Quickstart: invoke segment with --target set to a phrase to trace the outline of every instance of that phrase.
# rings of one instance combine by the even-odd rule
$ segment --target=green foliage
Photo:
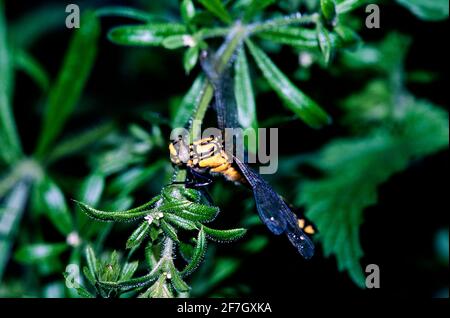
[[[342,101],[335,124],[344,126],[348,134],[344,137],[331,136],[321,151],[290,158],[290,163],[279,167],[292,177],[296,164],[309,163],[323,172],[322,178],[294,180],[298,191],[297,202],[305,206],[307,215],[317,224],[320,233],[318,239],[326,256],[335,255],[339,270],[348,272],[357,285],[364,286],[360,260],[363,254],[358,236],[365,208],[377,203],[377,189],[394,174],[406,169],[411,163],[448,146],[448,114],[439,107],[406,91],[405,80],[415,80],[415,84],[428,85],[440,78],[426,70],[405,71],[404,60],[413,38],[388,31],[383,42],[363,44],[358,34],[358,18],[350,12],[369,2],[364,0],[275,1],[271,0],[188,0],[166,3],[140,3],[142,10],[129,7],[88,8],[82,15],[82,29],[66,32],[71,38],[59,69],[48,68],[48,61],[32,54],[50,32],[59,32],[64,17],[59,6],[43,6],[14,21],[5,21],[4,1],[0,2],[0,296],[61,297],[146,297],[233,296],[248,293],[248,286],[228,286],[228,279],[268,245],[269,237],[252,230],[261,225],[251,200],[240,202],[245,207],[238,214],[241,228],[224,229],[219,207],[236,209],[235,188],[214,184],[212,196],[217,203],[211,203],[202,192],[170,181],[185,182],[187,171],[179,169],[172,178],[165,137],[170,128],[187,127],[192,136],[196,135],[214,96],[213,87],[202,73],[195,75],[203,49],[215,57],[215,67],[219,73],[231,65],[231,85],[234,89],[239,121],[244,129],[299,120],[315,128],[331,123],[331,118],[320,105],[328,100],[319,95],[334,83],[299,89],[296,82],[308,80],[317,71],[316,64],[344,82],[354,74],[358,81],[369,74],[370,79]],[[125,114],[114,105],[123,102],[105,98],[110,83],[101,83],[99,92],[84,92],[95,63],[100,37],[108,38],[113,44],[140,47],[136,49],[122,48],[124,62],[116,68],[130,79],[139,72],[165,72],[161,57],[164,51],[171,59],[179,57],[178,66],[193,78],[184,96],[162,99],[156,94],[141,105],[139,94],[126,96]],[[440,21],[448,17],[448,1],[408,1],[396,0],[422,20]],[[30,108],[11,104],[28,93],[15,83],[17,71],[25,73],[37,87],[38,99]],[[272,90],[294,116],[278,114],[277,106],[265,109],[259,99]],[[291,52],[299,57],[299,68],[293,75],[277,67],[278,57]],[[120,17],[133,20],[132,24],[119,25],[100,33],[101,17]],[[441,262],[449,264],[442,233],[436,240]],[[67,264],[80,266],[84,279],[74,280]],[[116,252],[111,248],[110,239],[125,233],[122,244]],[[40,120],[42,126],[27,132],[29,118]],[[235,241],[231,256],[218,243]],[[154,198],[139,206],[131,208],[148,197]],[[288,183],[276,186],[287,192]],[[64,290],[65,282],[78,283]],[[337,104],[332,101],[325,107],[330,110]],[[16,268],[26,279],[17,276]],[[52,59],[59,53],[49,52]]]
[[[363,254],[359,238],[359,230],[363,220],[363,210],[377,202],[377,191],[379,186],[385,182],[393,175],[407,168],[411,162],[440,150],[448,146],[449,138],[448,114],[440,108],[429,102],[415,98],[401,88],[394,90],[390,89],[394,84],[402,86],[395,75],[387,81],[377,80],[370,83],[361,93],[353,95],[342,104],[345,110],[344,122],[357,132],[359,136],[333,140],[314,156],[311,162],[324,173],[324,177],[318,180],[311,180],[304,182],[299,190],[298,202],[305,205],[309,216],[318,227],[325,256],[336,255],[339,270],[348,272],[355,283],[363,289],[365,277],[359,261]],[[405,52],[400,50],[396,55],[390,54],[390,61],[380,58],[377,63],[383,65],[388,65],[393,69],[399,70]],[[388,48],[398,48],[400,42],[404,42],[404,38],[400,36],[388,38],[381,43],[381,54]],[[391,74],[385,67],[386,73]]]
[[[70,115],[74,109],[89,75],[96,56],[97,46],[97,42],[99,35],[99,21],[93,12],[88,12],[82,18],[83,27],[76,32],[71,42],[66,56],[57,79],[50,91],[45,111],[45,115],[43,121],[43,129],[38,141],[37,150],[37,156],[42,157],[48,148],[58,135]]]
[[[425,20],[434,21],[438,21],[443,20],[448,18],[449,14],[449,2],[444,0],[427,1],[425,0],[395,0],[400,4],[407,8],[414,14],[421,19]]]

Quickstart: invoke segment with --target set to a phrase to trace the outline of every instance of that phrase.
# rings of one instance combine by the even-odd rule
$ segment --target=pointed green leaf
[[[332,45],[329,31],[323,26],[319,23],[317,26],[317,37],[320,49],[322,53],[324,60],[325,64],[328,64],[330,60],[332,51]]]
[[[199,54],[199,48],[198,46],[194,46],[189,48],[185,51],[183,59],[183,63],[186,74],[189,74],[192,69],[194,68],[197,63]]]
[[[94,296],[82,286],[80,285],[77,286],[79,287],[75,287],[75,289],[78,295],[83,298],[94,298]],[[65,279],[66,280],[72,279],[71,278],[68,273],[64,272],[63,275]]]
[[[182,18],[184,22],[184,23],[188,24],[192,19],[195,15],[195,8],[193,3],[192,0],[183,0],[180,6],[180,10]]]
[[[237,240],[238,239],[244,236],[247,230],[243,228],[232,229],[228,230],[220,230],[209,228],[203,225],[204,233],[205,231],[206,236],[212,240],[220,242],[231,241]]]
[[[418,17],[423,20],[430,21],[439,21],[443,20],[448,19],[449,15],[449,1],[445,0],[432,0],[434,1],[426,0],[396,0],[396,2],[408,9],[414,14]]]
[[[120,26],[112,29],[108,34],[108,39],[114,43],[122,45],[147,46],[157,46],[161,45],[164,39],[169,36],[183,34],[187,31],[185,26],[181,24],[171,23],[152,23],[152,24],[124,26]]]
[[[198,228],[195,223],[195,222],[188,220],[174,214],[168,213],[164,214],[164,219],[177,227],[187,230],[198,230]]]
[[[236,100],[238,111],[238,119],[241,126],[245,129],[251,127],[254,129],[258,128],[256,113],[255,100],[253,91],[249,72],[247,59],[245,53],[244,47],[241,47],[238,52],[237,59],[235,63],[235,71],[234,88]]]
[[[196,246],[193,253],[191,260],[181,273],[181,276],[185,276],[191,274],[199,265],[203,259],[204,256],[206,252],[206,245],[207,245],[204,228],[202,227],[198,234]]]
[[[106,16],[113,17],[111,16],[118,17],[124,17],[133,19],[144,22],[149,22],[154,20],[158,18],[158,17],[148,13],[144,11],[129,7],[121,6],[110,6],[104,7],[96,10],[96,14],[100,17]]]
[[[173,262],[170,262],[169,267],[169,272],[171,276],[170,279],[172,285],[176,291],[180,293],[187,292],[191,289],[190,288],[187,284],[182,278],[180,274],[173,264]]]
[[[197,42],[196,41],[191,35],[187,34],[182,34],[180,35],[174,35],[166,37],[163,41],[162,44],[165,48],[170,49],[175,49],[180,48],[185,46],[189,47],[193,47],[196,46]]]
[[[83,272],[85,276],[91,284],[93,286],[95,286],[96,282],[96,280],[89,268],[90,267],[84,266],[83,268]]]
[[[206,9],[217,17],[225,23],[228,24],[232,22],[232,19],[228,12],[225,8],[221,0],[199,0],[199,1]]]
[[[126,243],[126,249],[138,247],[143,241],[147,235],[150,224],[146,221],[148,220],[144,220],[138,228],[131,234]]]
[[[139,263],[138,261],[133,261],[135,262],[128,263],[128,262],[123,266],[120,278],[121,281],[131,279],[138,267]]]
[[[171,225],[166,222],[167,221],[161,220],[160,223],[161,228],[167,236],[168,236],[173,240],[177,242],[179,242],[176,229]]]
[[[203,76],[199,75],[195,80],[191,87],[187,93],[183,98],[177,110],[174,118],[172,122],[172,128],[183,128],[189,121],[191,117],[199,102],[199,97],[205,85],[205,81]]]
[[[323,16],[328,23],[332,23],[335,21],[336,17],[336,5],[335,0],[320,0],[321,12]]]
[[[2,279],[4,270],[10,258],[11,249],[17,235],[21,219],[26,207],[29,190],[29,185],[25,182],[20,182],[16,184],[4,198],[0,208],[0,282]]]
[[[11,163],[20,156],[21,148],[16,126],[11,106],[11,101],[13,74],[11,50],[8,44],[7,37],[6,19],[4,13],[4,7],[3,0],[1,0],[0,3],[0,156],[6,162]]]
[[[265,53],[251,42],[247,40],[247,44],[258,66],[261,70],[266,79],[272,88],[276,91],[279,96],[285,103],[285,105],[295,113],[308,124],[313,127],[319,127],[324,124],[329,123],[330,119],[326,113],[312,100],[291,83],[289,79],[281,72]]]
[[[139,207],[132,209],[124,211],[103,211],[95,209],[88,205],[78,201],[74,200],[87,215],[95,219],[106,221],[119,221],[119,222],[132,220],[144,217],[149,213],[153,206],[160,198],[159,195],[148,202]]]
[[[49,76],[46,71],[38,61],[32,56],[23,50],[17,50],[14,55],[14,57],[16,68],[23,71],[44,91],[48,89],[50,81]]]
[[[53,225],[58,229],[60,233],[66,236],[74,229],[73,221],[64,196],[62,192],[58,186],[48,177],[44,177],[37,185],[37,193],[41,207],[45,210],[41,211],[45,216],[49,218]]]
[[[179,245],[179,251],[184,260],[189,263],[192,258],[194,250],[194,247],[190,244],[182,242],[180,242]]]
[[[96,256],[94,251],[92,247],[88,245],[85,250],[86,261],[88,265],[88,268],[92,277],[94,278],[94,280],[98,279],[98,274],[99,276],[98,269],[98,264]]]
[[[92,12],[88,12],[82,16],[81,22],[83,27],[76,30],[72,38],[65,56],[63,64],[56,80],[50,90],[50,94],[46,104],[42,131],[39,138],[36,152],[38,156],[43,157],[46,152],[57,137],[72,113],[80,97],[93,65],[97,51],[97,43],[100,32],[100,26],[97,16]]]
[[[261,12],[268,6],[276,2],[275,0],[251,0],[250,3],[245,3],[245,5],[244,20],[247,21],[257,14]]]
[[[103,192],[104,187],[105,183],[105,178],[103,174],[99,173],[93,173],[84,180],[80,188],[80,193],[78,197],[81,201],[93,206],[97,205]]]

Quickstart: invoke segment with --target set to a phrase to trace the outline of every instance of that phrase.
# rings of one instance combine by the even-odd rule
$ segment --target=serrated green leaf
[[[192,258],[194,251],[194,247],[190,244],[182,242],[180,242],[179,245],[179,251],[184,260],[189,263]]]
[[[39,157],[43,157],[46,152],[57,137],[75,108],[84,87],[86,83],[96,57],[97,49],[97,43],[100,32],[100,26],[97,16],[92,12],[88,12],[82,16],[81,22],[84,26],[76,30],[70,42],[62,67],[55,82],[51,88],[49,96],[46,104],[42,130],[38,142],[36,152]]]
[[[197,241],[191,260],[181,273],[181,276],[185,276],[191,274],[199,265],[203,259],[206,249],[207,242],[206,241],[205,232],[203,228],[199,231],[197,238]]]
[[[449,1],[445,0],[435,0],[431,1],[427,0],[397,0],[395,1],[409,10],[418,17],[423,20],[430,21],[440,21],[448,18],[449,14]]]
[[[45,210],[41,211],[52,223],[59,232],[65,236],[67,236],[74,228],[72,217],[69,210],[64,196],[62,192],[58,186],[48,177],[45,177],[37,183],[37,193],[41,207]]]
[[[258,128],[256,113],[255,99],[251,82],[251,78],[249,72],[247,59],[245,53],[244,47],[241,47],[238,52],[235,64],[235,70],[234,87],[236,102],[238,110],[238,119],[241,126],[245,129],[251,127],[254,129]]]
[[[148,220],[144,220],[138,228],[131,234],[126,243],[126,248],[128,249],[137,247],[142,243],[146,236],[147,236],[150,225],[147,221]]]
[[[228,12],[225,8],[221,0],[198,0],[206,9],[217,17],[225,23],[228,24],[232,22],[232,19]]]
[[[52,258],[57,257],[62,253],[68,249],[68,245],[64,243],[46,244],[48,243],[38,243],[26,245],[19,247],[14,256],[17,261],[26,264],[37,264],[44,261]]]
[[[204,233],[205,231],[206,236],[212,240],[220,242],[231,241],[237,240],[238,239],[244,236],[247,230],[243,228],[234,229],[226,230],[220,230],[209,228],[203,225]]]
[[[153,206],[160,199],[159,195],[148,202],[136,208],[124,211],[103,211],[95,209],[88,205],[78,201],[74,200],[87,215],[95,219],[103,221],[120,221],[118,222],[128,221],[144,217],[149,213]]]
[[[179,242],[176,229],[171,225],[166,222],[167,221],[161,220],[160,222],[160,226],[164,233],[173,240],[177,242]]]
[[[299,191],[299,201],[307,207],[307,216],[317,225],[319,232],[319,238],[323,245],[325,256],[336,255],[339,270],[346,270],[358,286],[364,287],[365,276],[360,265],[359,261],[363,254],[359,240],[359,227],[362,222],[362,214],[365,208],[377,202],[377,188],[392,175],[406,168],[411,161],[429,154],[448,146],[448,113],[428,103],[411,100],[405,102],[403,115],[396,119],[397,130],[393,131],[383,127],[375,129],[368,136],[335,140],[326,146],[314,160],[314,164],[324,171],[326,177],[315,181],[306,181]],[[383,161],[379,158],[390,158]]]
[[[198,46],[194,46],[187,49],[184,54],[183,59],[183,64],[186,74],[189,74],[192,69],[194,68],[197,63],[199,54],[199,48]]]
[[[108,35],[108,39],[114,43],[122,45],[145,46],[161,46],[164,39],[169,36],[183,34],[187,31],[185,25],[174,23],[153,23],[151,24],[116,27],[109,31]]]
[[[172,285],[176,291],[180,293],[187,292],[191,289],[190,288],[187,284],[182,278],[180,274],[173,264],[173,262],[170,262],[169,267],[169,272],[171,276],[170,279]]]
[[[304,121],[312,127],[319,127],[324,124],[329,123],[330,119],[326,113],[312,100],[303,93],[296,87],[289,80],[276,66],[265,53],[251,42],[247,40],[247,44],[258,66],[261,70],[264,76],[270,85],[284,102],[285,105]]]
[[[198,230],[198,228],[195,223],[195,222],[188,220],[173,214],[167,213],[164,215],[164,219],[177,227],[187,230]]]

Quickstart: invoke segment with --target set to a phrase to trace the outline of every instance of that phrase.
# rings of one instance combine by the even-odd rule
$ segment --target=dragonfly
[[[315,226],[299,213],[295,214],[283,199],[260,174],[254,170],[243,160],[224,150],[224,143],[221,136],[212,136],[195,141],[190,144],[186,142],[181,138],[172,142],[169,146],[170,157],[173,164],[182,167],[188,168],[189,174],[187,185],[191,187],[203,187],[213,182],[208,176],[223,175],[227,180],[244,185],[251,189],[253,193],[257,211],[261,220],[273,234],[278,235],[285,234],[292,244],[305,259],[311,258],[314,254],[314,245],[309,236],[316,232]],[[215,60],[204,50],[201,54],[201,63],[203,70],[214,89],[214,108],[217,114],[218,128],[222,131],[226,128],[239,128],[237,117],[237,108],[230,80],[228,78],[229,66],[222,72],[218,72],[215,68]]]

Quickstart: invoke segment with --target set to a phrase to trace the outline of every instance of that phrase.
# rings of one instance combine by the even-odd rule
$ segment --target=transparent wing
[[[304,258],[308,259],[312,257],[314,253],[314,244],[309,238],[301,229],[298,224],[297,216],[293,213],[282,199],[262,177],[238,159],[234,158],[236,163],[250,185],[252,187],[258,212],[261,219],[272,232],[277,235],[284,233],[288,236],[289,241],[296,247],[298,251]]]
[[[220,73],[216,70],[215,65],[214,57],[206,51],[203,51],[201,57],[201,66],[208,79],[214,88],[214,92],[215,102],[214,106],[217,116],[218,124],[218,128],[222,130],[226,128],[235,128],[239,127],[237,112],[237,105],[235,100],[233,84],[234,83],[231,76],[231,63]]]

